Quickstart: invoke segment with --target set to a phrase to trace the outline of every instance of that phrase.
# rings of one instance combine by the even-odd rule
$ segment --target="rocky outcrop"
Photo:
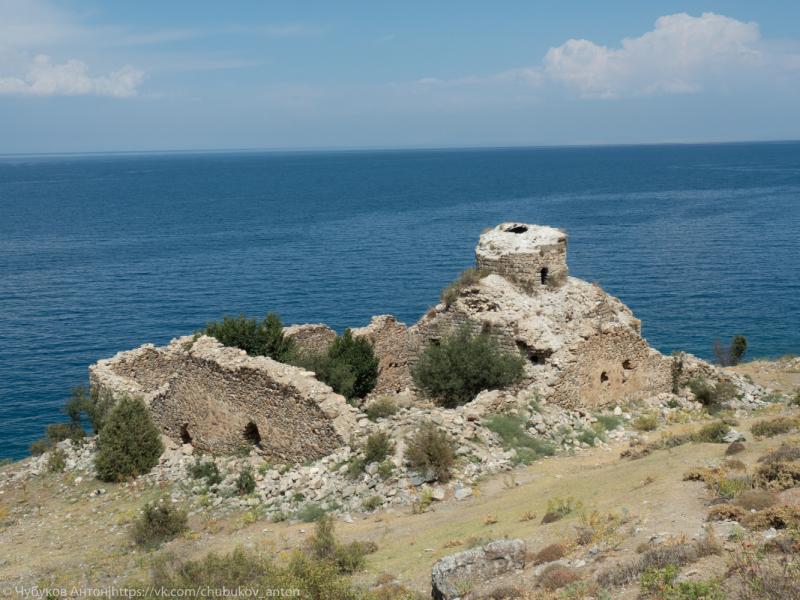
[[[460,596],[458,588],[459,583],[470,581],[474,583],[487,581],[505,573],[519,569],[523,569],[525,565],[526,547],[522,540],[517,539],[492,542],[483,547],[454,554],[441,560],[434,565],[431,572],[432,588],[432,597],[436,600],[451,600]]]
[[[191,335],[171,341],[169,346],[157,348],[149,344],[90,366],[90,383],[100,393],[142,395],[161,431],[170,438],[208,452],[230,452],[250,441],[267,458],[289,462],[300,462],[330,454],[360,430],[359,420],[367,421],[363,415],[327,386],[314,378],[314,374],[264,357],[250,357],[243,351],[223,346],[213,338],[204,336],[195,341]]]

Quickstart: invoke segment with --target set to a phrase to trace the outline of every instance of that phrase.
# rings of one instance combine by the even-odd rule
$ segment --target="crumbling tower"
[[[478,269],[488,269],[497,274],[512,280],[527,282],[535,286],[546,285],[548,281],[563,281],[569,273],[566,261],[567,235],[564,231],[546,226],[507,222],[483,233],[476,249],[476,265]]]

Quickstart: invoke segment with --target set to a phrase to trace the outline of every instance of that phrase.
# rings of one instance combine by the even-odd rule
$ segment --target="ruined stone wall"
[[[294,325],[282,328],[284,335],[289,335],[293,337],[298,347],[305,350],[312,350],[318,352],[323,352],[332,344],[336,337],[336,332],[326,325],[322,324],[306,324],[302,325]]]
[[[513,280],[520,280],[531,283],[536,287],[546,284],[542,279],[543,269],[547,269],[545,278],[559,278],[568,276],[568,268],[566,264],[566,244],[562,246],[550,249],[539,254],[511,254],[493,258],[479,255],[476,250],[476,268],[481,269],[488,269],[495,273]]]
[[[204,336],[192,344],[192,336],[174,340],[169,346],[156,349],[151,344],[90,366],[90,384],[99,392],[126,393],[143,396],[155,421],[165,435],[184,443],[191,442],[197,449],[213,452],[231,452],[248,440],[257,442],[257,450],[270,459],[295,463],[326,455],[347,442],[352,434],[361,429],[357,422],[365,417],[328,387],[301,369],[282,364],[265,357],[249,357],[241,350],[224,347],[213,338]]]
[[[672,382],[669,359],[648,346],[647,342],[628,328],[622,327],[609,327],[581,343],[573,352],[574,362],[568,364],[549,392],[548,400],[566,408],[586,407],[593,408],[612,403],[619,403],[670,391]]]
[[[374,316],[367,327],[352,330],[354,337],[363,337],[373,346],[375,354],[380,360],[380,372],[376,388],[366,397],[367,402],[372,399],[403,392],[411,383],[408,359],[408,327],[403,323],[398,323],[395,317],[390,315]]]

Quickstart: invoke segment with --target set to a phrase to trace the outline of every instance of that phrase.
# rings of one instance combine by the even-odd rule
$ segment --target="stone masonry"
[[[360,428],[358,421],[365,422],[364,415],[308,372],[264,357],[251,357],[236,348],[225,348],[213,338],[204,336],[193,342],[193,336],[186,336],[172,341],[169,346],[157,348],[149,344],[90,366],[90,383],[100,393],[142,395],[162,433],[177,441],[191,444],[197,449],[210,452],[231,452],[249,440],[268,459],[294,463],[325,456],[346,443]]]
[[[504,223],[483,233],[475,252],[476,258],[476,266],[479,270],[486,269],[511,279],[516,279],[537,287],[546,284],[548,278],[558,279],[566,276],[568,272],[566,261],[567,237],[565,231],[543,226],[515,223]]]

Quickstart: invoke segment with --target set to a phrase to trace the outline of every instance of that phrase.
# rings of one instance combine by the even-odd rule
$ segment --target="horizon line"
[[[180,149],[162,150],[116,150],[96,151],[1,153],[0,158],[49,157],[68,157],[114,155],[191,154],[262,153],[324,153],[416,151],[494,150],[578,148],[613,147],[729,145],[766,144],[783,144],[800,143],[800,139],[734,140],[691,140],[680,139],[672,140],[629,142],[572,142],[557,144],[480,145],[446,146],[348,146],[237,148]]]

